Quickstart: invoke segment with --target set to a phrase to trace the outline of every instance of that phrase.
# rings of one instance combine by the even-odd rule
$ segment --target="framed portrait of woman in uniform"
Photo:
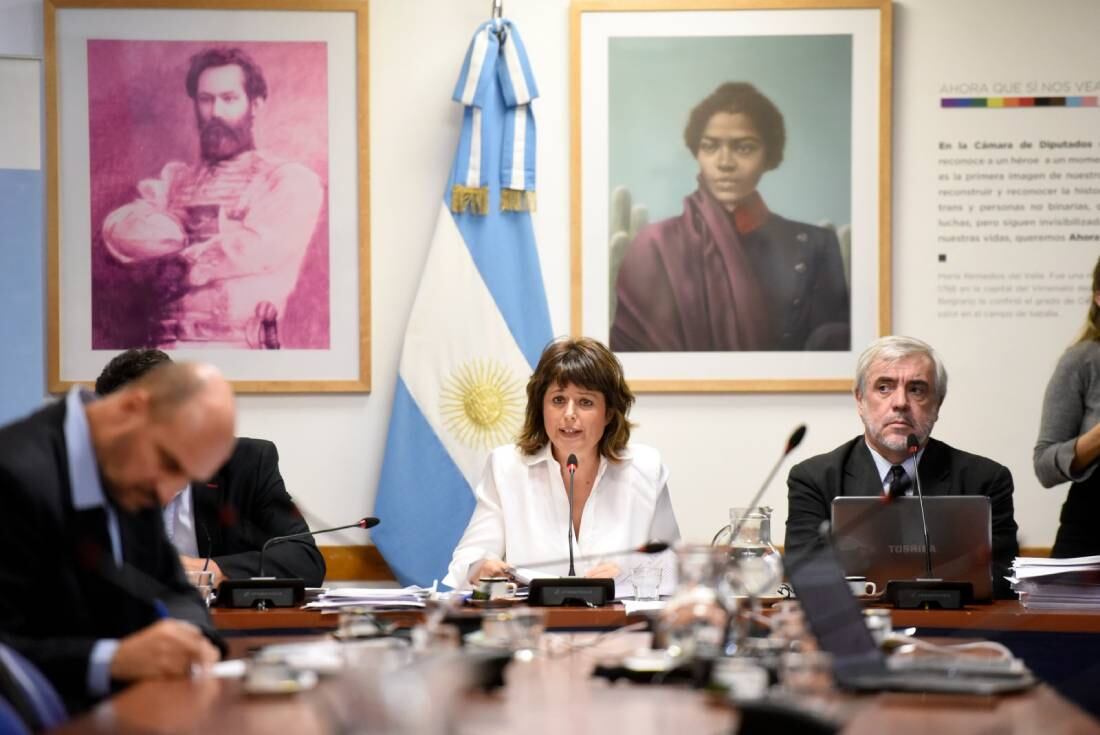
[[[130,348],[158,348],[178,359],[216,364],[240,392],[364,392],[370,388],[369,173],[367,167],[367,0],[323,0],[271,6],[259,0],[240,0],[230,8],[196,0],[46,0],[44,4],[48,144],[49,390],[93,380],[113,355]]]
[[[768,0],[576,1],[572,7],[572,331],[605,340],[621,359],[632,386],[639,391],[848,391],[858,351],[890,328],[890,154],[891,4],[885,0],[809,0],[769,4]]]

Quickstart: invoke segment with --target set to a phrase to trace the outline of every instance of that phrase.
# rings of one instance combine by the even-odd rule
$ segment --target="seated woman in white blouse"
[[[565,576],[569,562],[545,564],[568,556],[569,514],[567,456],[575,454],[573,527],[575,542],[576,572],[587,577],[616,578],[621,584],[629,579],[631,564],[670,566],[667,559],[611,555],[654,539],[671,543],[680,539],[667,484],[668,473],[655,449],[629,442],[631,425],[626,416],[635,399],[625,381],[619,361],[603,344],[589,338],[561,338],[547,345],[528,384],[525,422],[517,443],[493,449],[475,493],[477,506],[454,552],[445,583],[454,588],[467,588],[480,577],[509,575],[514,567],[529,568],[540,576]],[[666,571],[664,588],[674,581]]]

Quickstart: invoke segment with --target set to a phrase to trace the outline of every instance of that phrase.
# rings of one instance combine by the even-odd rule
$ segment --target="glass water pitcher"
[[[783,569],[781,556],[771,542],[771,507],[761,507],[752,508],[730,508],[730,537],[728,549],[729,563],[727,578],[730,593],[755,598],[774,593],[782,579]]]

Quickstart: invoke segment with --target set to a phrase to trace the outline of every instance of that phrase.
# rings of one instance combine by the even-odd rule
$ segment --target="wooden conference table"
[[[592,632],[561,632],[545,636],[546,653],[529,662],[513,661],[505,671],[506,687],[492,693],[470,693],[459,698],[453,713],[453,730],[460,733],[587,733],[628,732],[632,735],[661,732],[730,733],[738,722],[737,710],[696,690],[608,682],[589,675],[595,663],[612,659],[646,644],[648,633],[633,633],[596,640]],[[338,678],[325,680],[312,692],[278,697],[259,697],[243,694],[239,680],[209,679],[139,683],[59,730],[63,733],[230,733],[237,735],[272,732],[323,733],[341,729],[334,721],[358,695]],[[850,695],[834,693],[816,703],[821,712],[845,720],[844,733],[906,735],[910,733],[1096,733],[1100,735],[1100,723],[1044,684],[1026,692],[994,698],[909,694]],[[1075,613],[1026,611],[1013,601],[961,611],[894,611],[895,626],[914,626],[933,632],[937,629],[1100,633],[1100,617]],[[239,611],[215,610],[214,622],[228,637],[235,654],[299,630],[297,637],[320,636],[336,626],[337,616],[302,610]],[[549,609],[548,624],[553,629],[613,628],[634,620],[619,606],[601,609]],[[390,616],[399,624],[415,622],[415,614],[401,613]]]
[[[959,610],[891,610],[894,627],[917,627],[922,630],[1005,631],[1052,633],[1100,633],[1100,614],[1074,611],[1038,611],[1026,609],[1016,601],[1003,600],[987,605],[978,605]],[[284,608],[262,611],[215,608],[212,612],[216,628],[227,633],[269,630],[299,631],[336,629],[339,615],[322,613],[318,611]],[[627,615],[622,605],[617,603],[603,608],[547,608],[547,627],[551,629],[608,629],[647,619],[644,615]],[[413,625],[421,615],[415,612],[391,612],[380,615],[401,625]],[[480,616],[480,610],[469,610],[465,613],[474,619]]]

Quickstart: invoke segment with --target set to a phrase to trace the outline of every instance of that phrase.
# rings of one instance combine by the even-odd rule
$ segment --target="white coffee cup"
[[[877,593],[877,585],[873,582],[868,580],[862,576],[847,576],[846,581],[852,594],[856,596],[875,596]]]
[[[514,597],[517,589],[516,583],[512,582],[506,577],[481,577],[476,588],[474,590],[473,599],[484,600],[496,600]]]

